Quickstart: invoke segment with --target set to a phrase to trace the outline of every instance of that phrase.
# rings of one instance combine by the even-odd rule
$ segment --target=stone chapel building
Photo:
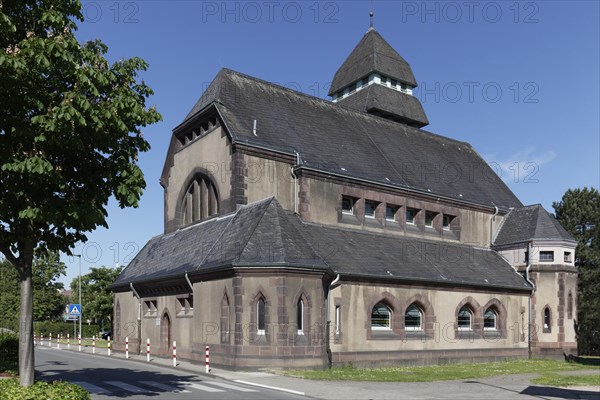
[[[409,64],[371,27],[335,74],[327,101],[227,69],[221,70],[181,124],[173,130],[160,182],[164,189],[164,234],[151,238],[114,284],[114,347],[122,346],[126,335],[134,349],[149,338],[156,354],[169,356],[173,339],[177,341],[178,356],[203,362],[205,345],[211,345],[211,363],[232,368],[283,367],[322,367],[333,364],[376,365],[399,363],[430,363],[502,359],[514,357],[549,356],[576,351],[575,331],[577,271],[574,265],[576,242],[541,205],[524,206],[469,144],[423,130],[429,122],[420,102],[411,92],[418,85]]]

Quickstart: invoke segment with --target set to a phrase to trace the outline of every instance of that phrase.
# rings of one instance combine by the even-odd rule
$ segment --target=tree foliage
[[[66,265],[60,261],[59,254],[55,252],[47,253],[37,252],[32,267],[34,295],[33,300],[33,319],[39,321],[56,320],[60,319],[67,303],[67,299],[61,293],[65,286],[57,280],[66,273]],[[11,263],[3,259],[0,263],[0,308],[3,312],[0,321],[0,327],[8,328],[12,330],[18,330],[19,307],[20,295],[19,278],[16,270]]]
[[[577,239],[578,243],[576,250],[576,264],[579,270],[578,289],[578,350],[581,355],[600,355],[600,300],[600,249],[600,194],[596,188],[584,189],[569,189],[564,195],[561,201],[553,203],[557,218],[565,229]]]
[[[34,300],[33,301],[33,317],[35,321],[56,320],[60,319],[67,303],[67,299],[61,293],[64,289],[63,283],[57,280],[66,274],[66,265],[60,261],[59,252],[51,252],[39,254],[38,251],[34,260],[32,269],[33,277]]]
[[[110,268],[104,267],[91,267],[89,273],[82,276],[81,282],[82,294],[82,311],[84,320],[89,319],[96,323],[100,323],[104,320],[112,320],[113,308],[113,297],[109,286],[116,280],[123,269],[122,267]],[[79,282],[78,278],[74,278],[71,284],[71,288],[74,301],[78,299],[78,295]]]
[[[80,45],[74,34],[77,21],[83,21],[79,0],[2,0],[0,6],[0,135],[0,250],[16,269],[20,280],[20,378],[23,385],[33,384],[32,294],[32,265],[34,249],[69,252],[77,242],[86,240],[86,234],[99,226],[106,227],[107,203],[113,195],[121,207],[137,206],[145,185],[143,174],[137,163],[139,153],[150,149],[140,129],[161,119],[156,109],[145,106],[152,91],[138,76],[148,65],[140,58],[123,59],[111,64],[104,58],[108,48],[98,39]]]

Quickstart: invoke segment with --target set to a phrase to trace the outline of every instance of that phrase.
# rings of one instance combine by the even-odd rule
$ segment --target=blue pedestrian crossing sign
[[[81,305],[79,304],[70,304],[69,307],[69,317],[80,316],[81,314]]]

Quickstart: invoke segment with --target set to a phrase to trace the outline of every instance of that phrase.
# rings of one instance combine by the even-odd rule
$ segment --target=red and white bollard
[[[57,340],[56,347],[58,349],[60,349],[60,341],[62,337],[62,334],[60,334],[57,336]]]
[[[151,339],[147,338],[147,353],[146,351],[147,357],[147,362],[150,362],[150,340]]]
[[[34,346],[36,345],[36,335],[34,332],[33,338]]]
[[[70,334],[67,334],[67,348],[70,349]]]
[[[52,347],[52,334],[50,331],[49,336],[49,342],[48,346],[51,347]]]
[[[44,337],[43,332],[40,337],[40,342],[43,347],[44,344]]]
[[[125,354],[127,360],[129,357],[129,352],[128,337],[126,337],[125,340]]]
[[[207,375],[210,371],[209,362],[209,346],[206,346],[205,353],[205,357],[206,371]]]
[[[95,342],[96,344],[95,340],[95,336],[94,334],[92,341],[92,354],[95,354],[96,353]]]
[[[176,358],[176,341],[173,341],[173,367],[176,367],[177,363]]]
[[[107,339],[107,353],[109,357],[111,354],[111,345],[110,336],[108,336]]]
[[[81,334],[79,334],[78,337],[78,351],[81,352]]]

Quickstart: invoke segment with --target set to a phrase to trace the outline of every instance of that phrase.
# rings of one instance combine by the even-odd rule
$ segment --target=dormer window
[[[564,252],[564,262],[567,263],[571,263],[572,261],[572,253],[570,252]]]

